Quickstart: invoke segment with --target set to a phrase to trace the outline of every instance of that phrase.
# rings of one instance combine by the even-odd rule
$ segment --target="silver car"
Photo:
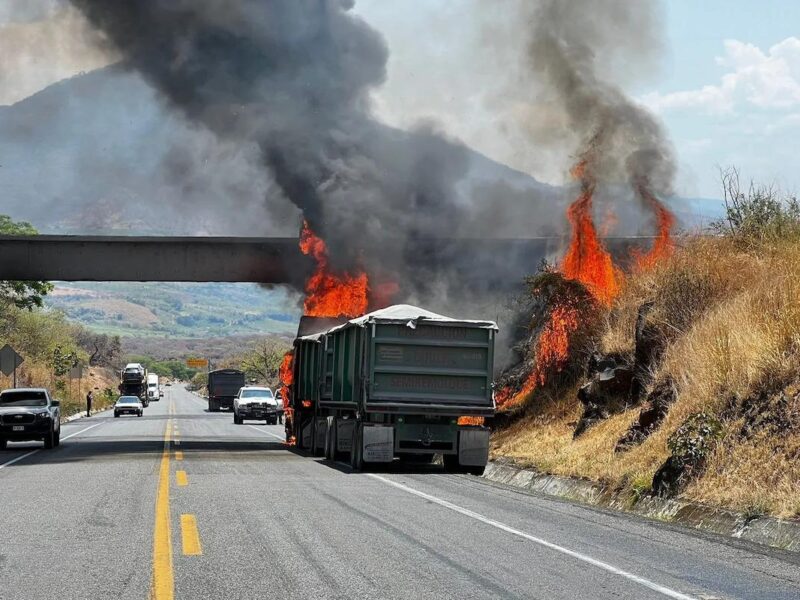
[[[118,418],[123,414],[132,414],[142,418],[143,414],[143,409],[144,407],[139,397],[134,396],[121,396],[117,401],[114,407],[114,417]]]

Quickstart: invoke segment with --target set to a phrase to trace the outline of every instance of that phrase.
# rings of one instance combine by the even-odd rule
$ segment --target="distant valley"
[[[95,331],[125,337],[161,337],[194,338],[275,334],[286,335],[295,333],[301,311],[294,296],[285,288],[266,289],[254,284],[186,283],[57,283],[54,291],[47,299],[48,306],[64,312],[70,320],[86,326]]]

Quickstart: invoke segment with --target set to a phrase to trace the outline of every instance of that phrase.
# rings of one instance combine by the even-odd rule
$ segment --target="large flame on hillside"
[[[660,262],[671,256],[674,251],[675,246],[672,234],[676,219],[674,215],[652,194],[647,186],[643,184],[639,186],[638,192],[654,213],[656,218],[657,235],[649,252],[634,252],[634,264],[636,269],[640,271],[650,269]]]
[[[591,170],[590,153],[572,169],[572,175],[581,182],[581,191],[578,197],[568,208],[567,215],[572,230],[569,247],[558,269],[565,278],[578,281],[584,285],[594,299],[606,306],[610,306],[619,293],[624,275],[614,262],[599,236],[593,217],[593,198],[596,186]],[[580,309],[565,298],[557,301],[539,335],[533,361],[532,369],[519,389],[506,386],[497,392],[495,398],[498,407],[509,408],[521,403],[538,387],[545,384],[550,374],[561,371],[567,365],[570,355],[570,340],[572,335],[581,325]],[[634,269],[639,270],[649,269],[670,256],[675,248],[671,234],[675,223],[675,216],[654,196],[646,182],[637,186],[637,192],[656,216],[657,235],[649,252],[633,252]]]
[[[356,317],[366,313],[368,307],[369,281],[366,272],[361,271],[353,275],[349,273],[335,274],[330,271],[328,252],[325,242],[312,231],[307,221],[304,221],[300,241],[300,248],[303,253],[312,257],[317,263],[316,269],[306,283],[306,298],[304,304],[304,312],[305,316],[334,318],[339,317]]]
[[[573,170],[573,175],[581,180],[581,194],[570,206],[567,214],[572,230],[570,245],[559,268],[565,277],[583,283],[595,298],[609,306],[620,291],[619,270],[614,266],[612,258],[599,238],[592,212],[595,183],[589,172],[587,163],[584,159]]]

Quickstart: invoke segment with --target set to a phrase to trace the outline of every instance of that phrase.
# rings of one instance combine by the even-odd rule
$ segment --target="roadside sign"
[[[189,368],[200,369],[208,367],[208,359],[198,359],[194,358],[192,359],[187,359],[186,364]]]
[[[78,379],[82,379],[82,365],[77,365],[71,369],[68,374],[70,380]]]
[[[23,357],[18,354],[10,345],[6,344],[0,351],[0,370],[4,375],[9,376],[16,371],[16,370],[24,361]]]

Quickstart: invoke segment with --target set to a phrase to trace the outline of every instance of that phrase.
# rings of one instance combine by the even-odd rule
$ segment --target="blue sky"
[[[670,0],[666,5],[667,53],[659,80],[647,90],[636,90],[643,96],[654,93],[666,98],[677,92],[694,92],[694,103],[690,94],[672,107],[655,105],[672,136],[681,160],[680,183],[686,192],[706,196],[718,195],[717,166],[737,165],[745,175],[766,183],[774,182],[791,192],[800,191],[800,163],[797,153],[797,140],[800,130],[800,3],[795,0],[769,0],[760,2],[751,0]],[[727,76],[731,88],[715,99],[700,100],[700,90],[707,86],[723,88],[722,78]],[[757,89],[769,89],[775,89],[759,98]]]

